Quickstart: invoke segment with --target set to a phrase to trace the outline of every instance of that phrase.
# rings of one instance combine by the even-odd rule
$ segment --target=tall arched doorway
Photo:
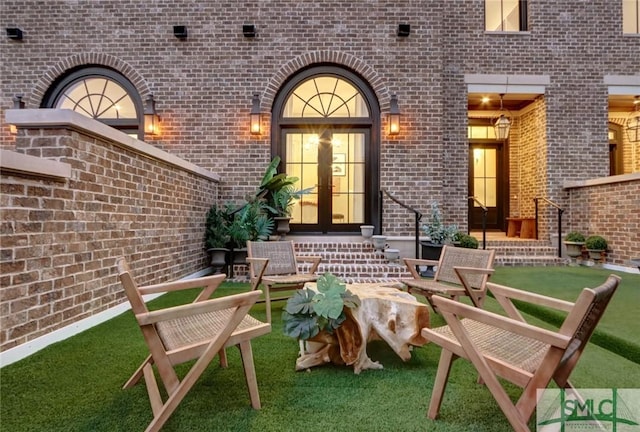
[[[339,67],[325,65],[308,69],[296,75],[284,85],[274,102],[272,128],[272,153],[282,158],[281,170],[300,179],[298,186],[302,190],[313,186],[313,191],[295,204],[291,226],[293,232],[339,233],[358,232],[361,224],[378,224],[379,188],[379,105],[372,90],[363,79],[352,72]]]

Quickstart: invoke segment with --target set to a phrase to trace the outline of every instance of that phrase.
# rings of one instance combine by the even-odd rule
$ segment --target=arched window
[[[369,117],[369,111],[361,93],[353,85],[341,78],[332,76],[322,76],[311,78],[299,85],[288,98],[284,106],[283,117],[288,118],[302,118],[319,117],[323,118],[338,117],[350,118],[355,117]]]
[[[296,186],[302,189],[312,189],[293,207],[291,225],[292,232],[359,232],[362,224],[378,224],[379,168],[379,106],[375,94],[364,80],[353,72],[334,65],[321,65],[301,71],[292,77],[281,89],[274,102],[273,111],[272,143],[273,155],[279,155],[283,162],[282,171],[300,179]]]
[[[57,81],[49,90],[44,98],[43,107],[65,109],[70,109],[88,117],[95,119],[124,132],[135,138],[144,139],[143,123],[144,119],[142,106],[142,102],[134,86],[123,76],[114,70],[102,67],[93,66],[80,68],[70,72]]]

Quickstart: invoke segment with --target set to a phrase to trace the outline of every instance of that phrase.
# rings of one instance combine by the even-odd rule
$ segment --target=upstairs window
[[[622,0],[623,32],[625,34],[640,34],[640,0]]]
[[[527,31],[527,0],[485,0],[485,30],[489,32],[510,32]]]

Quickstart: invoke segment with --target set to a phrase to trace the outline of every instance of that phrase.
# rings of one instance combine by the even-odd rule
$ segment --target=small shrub
[[[585,247],[589,250],[606,250],[608,246],[607,241],[602,237],[597,235],[593,235],[588,237],[585,242]]]
[[[571,242],[584,243],[585,241],[585,236],[581,233],[577,231],[570,231],[565,237],[565,241]]]
[[[469,248],[476,249],[479,247],[479,243],[477,239],[474,237],[470,235],[465,234],[461,236],[460,237],[459,242],[459,246],[463,248]]]

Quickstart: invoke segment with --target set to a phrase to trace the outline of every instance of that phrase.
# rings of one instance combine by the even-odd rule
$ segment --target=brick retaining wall
[[[205,213],[218,196],[218,177],[190,171],[169,161],[143,154],[146,145],[110,128],[111,138],[98,136],[104,125],[89,119],[80,119],[81,123],[97,125],[93,131],[66,126],[21,130],[16,142],[17,157],[22,163],[22,168],[11,167],[10,153],[3,153],[1,216],[0,351],[6,350],[124,302],[124,293],[119,283],[114,266],[116,257],[124,256],[132,262],[139,283],[153,283],[180,277],[202,269],[207,265],[203,245]],[[45,159],[51,164],[70,168],[68,177],[38,169]],[[126,146],[130,140],[136,144],[136,149]]]
[[[566,231],[579,230],[586,236],[591,235],[601,235],[607,240],[609,248],[606,263],[634,267],[629,260],[640,257],[640,173],[636,173],[579,182],[571,182],[564,185],[569,195],[569,207],[566,218],[570,227]]]

